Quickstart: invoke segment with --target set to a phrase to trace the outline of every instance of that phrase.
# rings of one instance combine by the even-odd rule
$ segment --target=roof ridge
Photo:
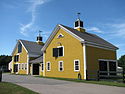
[[[31,41],[27,40],[19,39],[20,41],[24,41],[36,43],[35,41]]]

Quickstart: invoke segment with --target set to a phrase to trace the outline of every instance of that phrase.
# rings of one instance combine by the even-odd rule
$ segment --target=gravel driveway
[[[73,82],[67,81],[57,80],[53,79],[41,78],[30,76],[13,75],[7,74],[3,74],[3,81],[10,82],[17,84],[24,87],[28,88],[32,90],[40,93],[41,94],[125,94],[125,88],[121,87],[117,87],[101,85],[92,84],[80,83]]]

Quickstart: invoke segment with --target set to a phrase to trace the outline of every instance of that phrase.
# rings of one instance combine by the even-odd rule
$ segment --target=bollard
[[[0,69],[0,82],[2,82],[2,71]]]

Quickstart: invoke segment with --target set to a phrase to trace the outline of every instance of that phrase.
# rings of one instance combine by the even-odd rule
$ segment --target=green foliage
[[[4,65],[8,65],[9,63],[12,59],[12,57],[7,55],[1,55],[0,58],[0,66]]]
[[[0,94],[39,94],[35,92],[23,87],[19,86],[18,85],[6,82],[1,82],[0,85]]]
[[[118,64],[119,66],[124,68],[125,70],[125,55],[124,55],[120,57],[118,61]]]

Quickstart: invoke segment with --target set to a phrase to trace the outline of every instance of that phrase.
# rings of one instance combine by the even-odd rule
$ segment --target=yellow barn
[[[78,79],[76,78],[85,79],[90,78],[94,78],[96,77],[91,75],[96,75],[98,70],[103,71],[117,71],[117,66],[116,53],[117,47],[106,41],[98,36],[97,35],[86,32],[86,31],[83,27],[83,22],[79,19],[78,18],[74,24],[74,28],[71,28],[60,24],[55,27],[54,31],[53,31],[48,39],[42,49],[43,55],[43,64],[41,65],[42,69],[41,74],[42,76],[51,77],[70,78],[71,78]]]
[[[35,60],[34,59],[42,57],[42,53],[41,50],[43,46],[42,38],[40,34],[37,38],[37,41],[35,42],[24,40],[18,40],[18,41],[12,53],[12,62],[11,60],[12,66],[11,73],[20,74],[24,74],[39,75],[40,73],[40,67],[41,69],[40,64],[42,62],[42,58],[40,62],[35,63],[31,61]]]

